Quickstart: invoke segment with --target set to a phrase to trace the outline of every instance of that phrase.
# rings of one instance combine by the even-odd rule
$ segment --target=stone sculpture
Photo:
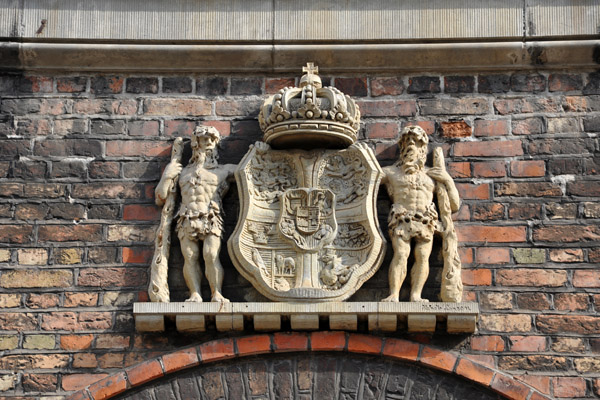
[[[382,301],[398,302],[400,289],[407,273],[407,263],[413,241],[413,252],[415,261],[411,273],[411,282],[410,301],[419,302],[428,301],[420,297],[429,272],[429,259],[432,249],[434,233],[441,233],[443,240],[443,251],[444,265],[442,278],[441,299],[446,302],[460,302],[462,297],[461,267],[457,246],[457,239],[451,215],[458,210],[460,201],[457,190],[452,179],[445,169],[442,148],[434,149],[433,168],[425,167],[427,154],[428,138],[424,130],[416,125],[403,128],[398,144],[400,151],[399,160],[394,165],[384,168],[383,182],[393,203],[388,220],[388,227],[394,253],[389,270],[390,295]],[[437,197],[439,213],[434,203],[434,193]]]
[[[361,115],[354,101],[335,88],[322,87],[317,68],[309,63],[303,70],[306,74],[300,79],[300,88],[285,88],[264,102],[258,117],[266,142],[257,142],[241,161],[236,173],[241,207],[237,227],[228,243],[229,252],[234,264],[241,274],[253,284],[261,294],[273,300],[311,302],[344,300],[354,293],[380,266],[385,250],[385,244],[377,223],[374,201],[382,172],[371,149],[364,145],[355,143]]]
[[[163,206],[163,215],[172,212],[173,196],[178,182],[181,193],[181,204],[177,214],[178,220],[176,229],[181,245],[181,249],[184,259],[183,275],[191,296],[186,301],[201,302],[200,287],[201,276],[200,255],[202,254],[205,266],[206,277],[211,289],[211,302],[228,302],[221,293],[223,270],[219,258],[223,229],[223,223],[221,199],[228,189],[236,166],[231,164],[218,166],[216,148],[220,140],[220,135],[216,128],[201,126],[196,128],[191,140],[192,156],[187,166],[183,167],[180,157],[173,157],[167,166],[156,189],[156,203]],[[157,238],[157,246],[152,271],[165,268],[168,261],[168,231],[172,217],[163,216],[166,228],[161,224]],[[155,276],[166,276],[166,272],[152,274],[149,293],[153,301],[168,302],[168,288],[164,277],[159,281],[154,279]],[[159,244],[158,235],[162,236]]]

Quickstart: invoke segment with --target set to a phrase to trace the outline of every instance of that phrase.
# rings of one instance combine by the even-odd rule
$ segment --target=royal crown
[[[352,99],[334,87],[322,87],[322,83],[318,73],[318,68],[312,63],[308,63],[303,69],[304,74],[300,80],[300,87],[286,87],[264,101],[258,117],[261,129],[264,133],[264,141],[276,148],[344,148],[356,142],[360,121],[360,112],[358,107]]]

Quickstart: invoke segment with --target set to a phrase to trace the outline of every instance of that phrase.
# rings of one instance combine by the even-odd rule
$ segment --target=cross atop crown
[[[300,82],[300,87],[304,87],[308,85],[312,85],[316,88],[322,88],[322,83],[320,78],[318,75],[318,66],[315,66],[313,62],[307,62],[307,66],[303,67],[302,66],[302,70],[305,74],[301,77]]]
[[[304,67],[302,69],[303,72],[309,74],[318,74],[318,66],[316,67],[315,68],[314,63],[310,62],[307,62],[307,65]]]

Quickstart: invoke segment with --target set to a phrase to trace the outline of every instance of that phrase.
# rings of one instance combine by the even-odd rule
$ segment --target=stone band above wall
[[[152,44],[39,43],[0,42],[0,70],[38,70],[134,72],[139,73],[147,72],[260,73],[282,73],[297,72],[298,66],[310,61],[315,62],[324,74],[357,72],[368,73],[384,72],[445,71],[482,71],[510,69],[529,69],[596,68],[600,62],[600,40],[579,40],[573,41],[450,43],[409,44],[318,44],[274,45],[267,44],[245,45],[176,45]]]

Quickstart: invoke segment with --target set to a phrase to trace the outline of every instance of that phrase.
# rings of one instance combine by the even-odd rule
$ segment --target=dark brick
[[[7,159],[14,159],[20,156],[25,156],[31,154],[31,142],[28,140],[4,140],[3,138],[0,148],[0,157]]]
[[[205,395],[208,400],[218,400],[224,398],[224,386],[221,377],[220,371],[210,371],[210,370],[202,374],[202,378],[200,386]]]
[[[504,219],[504,207],[502,204],[494,203],[476,203],[471,206],[472,210],[473,220],[500,220]]]
[[[544,76],[539,74],[513,74],[510,79],[511,90],[518,92],[540,92],[545,90],[546,84],[546,80]]]
[[[23,375],[22,380],[23,390],[26,392],[55,392],[57,389],[57,375],[51,374],[35,374],[29,373]]]
[[[291,371],[293,370],[289,361],[282,361],[274,365],[273,384],[273,391],[276,399],[293,399],[294,392],[293,389],[293,381]]]
[[[195,129],[197,125],[197,121],[179,120],[170,120],[165,121],[164,125],[165,136],[191,136]]]
[[[89,172],[90,178],[96,179],[115,178],[119,178],[120,165],[118,162],[106,161],[94,161],[89,164]]]
[[[65,160],[58,162],[54,162],[52,165],[52,171],[50,177],[57,178],[78,177],[84,180],[87,176],[87,169],[86,165],[83,161],[75,160]]]
[[[324,357],[320,357],[312,360],[313,367],[312,367],[315,372],[315,379],[313,393],[314,398],[324,399],[331,398],[335,398],[336,380],[336,363],[335,358]]]
[[[554,139],[534,140],[529,143],[528,150],[530,155],[546,155],[567,154],[580,155],[588,153],[592,153],[595,151],[595,147],[593,139],[574,139],[570,138],[568,139]]]
[[[10,167],[10,162],[6,161],[2,161],[4,162],[0,162],[0,178],[4,178],[8,176],[8,174]]]
[[[481,93],[507,93],[510,89],[510,77],[507,75],[493,74],[495,75],[482,75],[478,76],[478,91]]]
[[[263,79],[258,77],[252,77],[250,78],[231,78],[231,95],[257,95],[262,94]]]
[[[14,94],[17,88],[17,85],[20,79],[18,75],[14,74],[0,74],[0,93],[6,95]]]
[[[559,159],[555,158],[548,161],[548,171],[553,175],[576,174],[581,174],[583,167],[583,160],[577,158]]]
[[[65,77],[61,78],[57,78],[57,91],[64,93],[80,93],[86,91],[87,81],[87,77]]]
[[[35,142],[34,154],[38,156],[83,156],[98,157],[102,155],[102,146],[100,141],[94,140],[62,139],[64,140],[43,140]]]
[[[362,97],[367,96],[367,78],[335,78],[335,87],[344,93],[351,96],[358,96]]]
[[[51,125],[49,120],[43,119],[21,119],[16,122],[15,133],[20,136],[43,136],[51,134]]]
[[[568,363],[566,357],[561,357],[546,355],[532,355],[530,356],[500,356],[498,362],[498,367],[503,370],[517,370],[540,371],[553,371],[568,370]]]
[[[162,79],[162,89],[163,93],[192,93],[192,80],[187,77],[169,77]]]
[[[124,78],[117,76],[100,76],[92,78],[91,83],[91,92],[97,95],[108,95],[122,93],[123,89]]]
[[[51,203],[49,207],[49,214],[52,218],[70,220],[82,220],[85,216],[85,208],[82,204],[62,203]]]
[[[210,96],[223,95],[227,93],[228,86],[228,82],[227,78],[221,77],[210,77],[208,78],[201,78],[197,79],[196,84],[196,93],[200,95]]]
[[[548,182],[512,182],[508,183],[495,184],[495,196],[537,197],[562,196],[562,191],[559,185]]]
[[[588,94],[600,94],[600,72],[593,72],[595,73],[590,73],[588,76],[587,82],[584,88],[583,89],[583,93],[587,95]]]
[[[119,205],[97,204],[93,204],[88,207],[87,217],[90,219],[116,219],[119,214]]]
[[[227,100],[217,101],[215,105],[215,111],[218,116],[235,116],[249,118],[256,120],[256,116],[259,113],[262,101],[256,100],[231,100]]]
[[[445,76],[444,79],[445,85],[445,89],[444,89],[446,93],[471,93],[474,91],[475,81],[475,76]]]
[[[422,93],[438,93],[441,91],[440,84],[440,77],[424,76],[417,76],[415,77],[409,78],[409,85],[407,91],[409,93],[413,93],[417,94]]]
[[[584,164],[585,174],[588,175],[596,175],[600,174],[600,157],[594,157],[592,158],[586,159],[584,160]]]
[[[244,384],[243,379],[242,372],[239,368],[234,366],[226,369],[223,374],[227,385],[229,398],[232,399],[239,399],[246,398],[244,388]]]
[[[258,123],[256,120],[246,120],[242,121],[237,121],[233,122],[231,129],[231,138],[235,137],[246,138],[250,140],[260,140],[262,132]]]
[[[585,117],[583,121],[584,125],[584,131],[589,132],[600,132],[600,116],[588,116],[590,117]]]
[[[12,213],[10,204],[3,204],[1,205],[0,206],[0,217],[5,218],[12,218]]]
[[[127,123],[127,128],[130,136],[157,136],[160,134],[159,129],[159,121],[131,121]]]
[[[265,82],[265,92],[268,94],[273,94],[286,87],[295,87],[295,78],[267,78]]]
[[[114,134],[124,134],[126,131],[126,126],[125,121],[121,120],[92,120],[91,125],[91,133],[99,135]]]
[[[569,91],[581,90],[583,87],[583,80],[581,75],[575,74],[566,74],[558,73],[556,74],[551,74],[548,79],[548,86],[550,92],[558,91],[562,91],[566,92]]]
[[[517,304],[520,309],[529,310],[546,310],[550,308],[551,303],[549,298],[547,294],[541,293],[522,293],[517,295]]]
[[[402,78],[392,77],[387,78],[383,77],[381,78],[372,78],[370,84],[371,82],[371,96],[376,97],[386,95],[400,95],[404,92],[405,88]]]
[[[30,225],[3,225],[0,231],[0,243],[20,243],[18,244],[30,243],[32,239],[32,233],[33,227]]]
[[[268,382],[267,365],[262,361],[256,361],[248,364],[248,385],[250,390],[250,394],[255,395],[253,396],[266,394],[268,389]]]
[[[125,178],[132,178],[148,180],[154,180],[159,181],[161,174],[161,167],[160,163],[154,162],[131,162],[127,163],[123,163],[123,172]]]
[[[583,181],[579,180],[581,181],[567,183],[567,194],[576,196],[593,197],[600,197],[600,181]]]
[[[19,92],[24,93],[52,93],[54,90],[53,84],[54,82],[52,77],[40,76],[34,76],[30,75],[28,76],[23,76],[18,82],[18,88]]]
[[[142,93],[158,93],[158,78],[149,78],[127,78],[126,85],[126,92],[129,93],[141,94]]]
[[[89,249],[88,255],[88,259],[91,263],[98,264],[104,264],[113,263],[116,261],[117,253],[117,249],[110,247],[93,247]]]
[[[14,163],[13,174],[14,178],[27,179],[41,179],[45,178],[46,173],[47,169],[47,163],[39,161],[18,161]]]
[[[45,218],[48,212],[49,207],[45,204],[17,204],[15,208],[15,218],[19,220],[40,220]]]

